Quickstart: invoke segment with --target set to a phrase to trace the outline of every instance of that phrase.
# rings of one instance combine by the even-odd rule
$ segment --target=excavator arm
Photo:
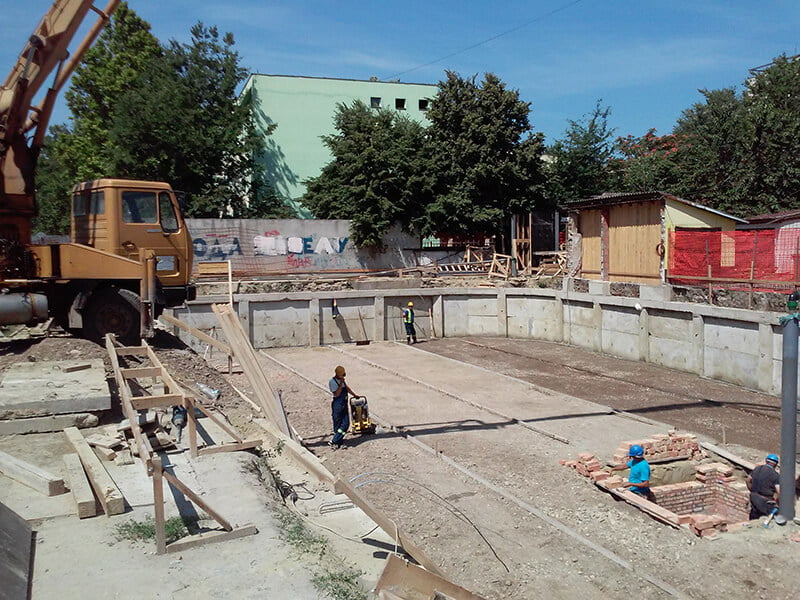
[[[103,11],[94,7],[93,0],[56,0],[29,38],[0,91],[0,238],[14,240],[27,244],[30,240],[30,220],[36,215],[35,190],[35,167],[56,98],[58,93],[118,6],[120,0],[110,0]],[[97,14],[97,19],[69,61],[69,46],[87,15],[91,11]],[[41,103],[34,107],[33,101],[55,70],[55,76]]]

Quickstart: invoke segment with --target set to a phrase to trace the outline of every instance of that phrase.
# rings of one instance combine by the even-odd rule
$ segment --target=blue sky
[[[153,33],[162,40],[188,41],[190,27],[199,20],[234,34],[244,67],[262,73],[366,79],[401,76],[402,82],[437,83],[447,68],[464,75],[493,71],[532,105],[531,121],[536,129],[545,133],[549,143],[561,136],[569,119],[578,119],[592,109],[598,99],[612,108],[610,123],[620,135],[641,135],[654,126],[661,134],[669,131],[682,111],[701,99],[698,89],[740,86],[751,68],[767,63],[779,53],[800,53],[800,2],[789,0],[523,0],[490,1],[418,0],[363,2],[337,0],[129,0],[131,7],[153,26]],[[48,0],[5,0],[0,28],[0,73],[8,73],[25,40],[52,2]],[[519,29],[436,63],[416,68],[513,29]],[[68,117],[62,100],[51,123],[64,122]]]

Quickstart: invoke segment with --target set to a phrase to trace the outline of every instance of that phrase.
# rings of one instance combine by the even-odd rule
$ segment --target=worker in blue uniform
[[[652,500],[652,493],[650,489],[650,483],[651,469],[649,464],[644,457],[644,449],[640,444],[635,444],[630,447],[628,455],[631,460],[625,463],[612,467],[611,471],[630,469],[628,480],[621,485],[628,487],[631,491],[647,499]]]
[[[343,446],[344,437],[348,430],[350,425],[349,415],[348,394],[358,396],[347,384],[345,380],[346,376],[346,372],[344,366],[336,366],[334,376],[329,382],[329,389],[333,396],[331,406],[334,435],[328,445],[335,449],[341,449]]]

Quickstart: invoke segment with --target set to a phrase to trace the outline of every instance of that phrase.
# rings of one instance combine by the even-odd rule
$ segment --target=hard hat
[[[644,455],[644,450],[642,446],[638,444],[635,444],[630,447],[628,454],[631,457],[639,457]]]
[[[773,462],[776,464],[780,463],[779,462],[779,458],[777,455],[773,454],[768,454],[770,455],[767,455],[765,460],[769,462]]]
[[[344,376],[346,374],[345,369],[343,366],[336,366],[335,369],[335,375],[338,377]]]
[[[413,302],[409,301],[408,304],[409,307],[413,307],[414,306]]]

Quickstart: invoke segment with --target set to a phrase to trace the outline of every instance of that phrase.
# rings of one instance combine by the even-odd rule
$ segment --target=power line
[[[453,52],[449,54],[388,77],[384,79],[384,81],[397,78],[401,76],[445,60],[483,45],[524,28],[536,22],[541,21],[555,14],[568,9],[582,2],[584,0],[575,0],[544,14],[525,21],[518,25],[488,38]]]

